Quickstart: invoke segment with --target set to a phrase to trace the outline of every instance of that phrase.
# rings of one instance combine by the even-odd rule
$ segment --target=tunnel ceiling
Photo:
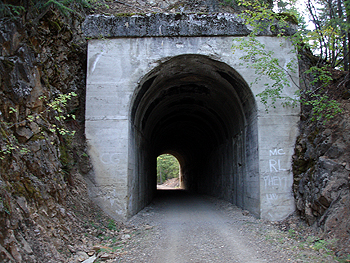
[[[247,90],[246,86],[235,71],[226,65],[203,56],[193,55],[184,55],[172,59],[158,67],[146,76],[139,88],[132,111],[133,123],[136,129],[141,132],[146,140],[150,142],[156,155],[166,152],[176,152],[189,159],[195,155],[205,155],[228,139],[239,133],[244,127],[245,119],[241,100],[245,97]]]

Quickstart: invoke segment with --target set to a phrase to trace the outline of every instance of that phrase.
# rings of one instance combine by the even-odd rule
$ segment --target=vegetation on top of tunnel
[[[61,14],[66,15],[70,13],[75,13],[82,8],[91,8],[92,4],[96,2],[96,0],[33,0],[29,1],[19,0],[16,1],[0,0],[0,17],[7,17],[12,19],[16,19],[22,16],[27,16],[28,20],[38,21],[52,8],[56,8]]]
[[[349,70],[349,45],[347,44],[350,39],[349,25],[350,17],[350,2],[341,0],[335,1],[327,1],[321,0],[313,2],[312,0],[307,0],[307,10],[312,18],[310,22],[316,30],[311,29],[297,9],[295,8],[296,0],[275,1],[275,11],[269,4],[256,0],[237,0],[238,5],[244,7],[240,17],[253,28],[252,33],[247,37],[238,38],[233,45],[233,51],[240,50],[246,54],[240,58],[248,65],[255,70],[256,78],[253,83],[257,83],[264,77],[271,78],[273,85],[265,84],[265,89],[257,95],[265,106],[266,112],[271,107],[275,107],[276,102],[280,102],[284,106],[296,107],[299,103],[312,108],[312,120],[319,120],[325,122],[342,112],[341,105],[327,94],[327,88],[332,81],[332,70]],[[265,46],[257,37],[260,31],[267,28],[272,32],[278,32],[277,37],[290,39],[295,46],[299,61],[307,59],[308,69],[301,73],[301,83],[296,83],[291,76],[297,72],[298,60],[290,61],[282,65],[275,55],[273,51],[267,51]],[[291,25],[291,17],[293,22],[297,21],[298,30],[292,37],[287,33]],[[285,89],[291,88],[292,82],[299,90],[292,96],[285,95]],[[315,8],[316,4],[321,8]]]
[[[161,184],[167,180],[172,178],[176,178],[179,177],[179,168],[180,168],[178,160],[172,155],[170,154],[163,154],[157,157],[157,184]]]

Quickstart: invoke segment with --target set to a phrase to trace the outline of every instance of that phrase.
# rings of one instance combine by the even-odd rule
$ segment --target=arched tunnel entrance
[[[170,59],[155,68],[142,79],[132,98],[131,109],[129,143],[129,173],[129,195],[128,212],[129,216],[136,213],[150,202],[156,193],[156,157],[165,152],[174,154],[181,164],[181,171],[184,189],[198,193],[206,194],[222,198],[252,212],[259,216],[259,185],[257,108],[253,94],[244,79],[232,68],[226,64],[202,55],[180,55]]]
[[[181,165],[178,160],[173,154],[165,152],[166,153],[163,153],[157,157],[157,189],[183,189],[182,187],[183,183],[182,182],[183,180],[181,172]]]

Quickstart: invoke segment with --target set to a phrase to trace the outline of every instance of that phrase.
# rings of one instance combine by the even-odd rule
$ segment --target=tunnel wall
[[[182,55],[201,55],[229,66],[249,85],[255,78],[254,70],[241,64],[240,57],[244,54],[239,51],[233,55],[231,48],[234,37],[224,36],[214,37],[161,37],[94,39],[88,41],[88,66],[86,108],[86,135],[95,173],[90,176],[89,185],[90,196],[110,215],[124,219],[136,213],[150,201],[155,191],[155,184],[150,179],[155,170],[155,160],[156,154],[147,140],[132,122],[131,110],[135,102],[135,98],[142,88],[142,82],[150,72],[172,58]],[[224,198],[234,203],[260,217],[273,220],[282,219],[295,210],[291,188],[292,184],[291,161],[296,136],[299,108],[284,108],[278,105],[268,113],[260,102],[255,100],[255,96],[264,89],[264,83],[270,83],[269,79],[263,79],[249,86],[252,96],[246,97],[247,93],[237,94],[242,112],[242,122],[238,133],[234,133],[218,146],[205,171],[193,171],[199,179],[201,172],[216,174],[214,182],[209,176],[205,177],[209,182],[198,185],[198,190]],[[269,50],[273,50],[283,65],[296,58],[291,43],[284,39],[263,36],[258,38]],[[225,159],[233,157],[232,167],[221,165]],[[290,96],[297,88],[291,83],[291,87],[287,92]],[[192,168],[189,163],[184,172],[184,177]],[[246,106],[255,102],[255,108]],[[297,72],[292,76],[298,81]],[[215,190],[211,189],[210,184],[215,185]],[[228,174],[235,174],[235,176],[224,176]]]
[[[245,122],[245,124],[237,134],[233,134],[226,142],[218,147],[212,154],[212,159],[208,161],[209,167],[205,170],[208,175],[204,177],[210,180],[202,183],[201,192],[215,196],[231,202],[244,209],[246,209],[256,216],[260,216],[260,192],[258,152],[258,135],[257,116],[256,112],[251,114]],[[254,109],[254,103],[247,110]]]
[[[130,128],[129,143],[130,141],[129,150],[129,159],[128,182],[128,193],[133,193],[128,195],[128,207],[126,217],[129,217],[135,214],[151,202],[152,198],[153,199],[156,188],[156,177],[154,173],[156,166],[156,161],[152,154],[149,154],[151,148],[148,141],[143,138],[142,134],[138,131],[137,132],[131,124]]]

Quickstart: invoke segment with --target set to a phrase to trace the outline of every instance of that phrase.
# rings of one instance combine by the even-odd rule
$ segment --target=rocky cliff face
[[[317,121],[312,121],[312,111],[310,106],[302,106],[302,111],[300,123],[300,135],[297,139],[293,161],[294,185],[293,190],[295,195],[296,207],[301,217],[322,236],[326,238],[335,238],[338,242],[339,253],[345,255],[350,253],[350,193],[349,189],[350,183],[350,150],[349,146],[350,142],[350,81],[348,72],[333,71],[332,74],[333,81],[329,86],[319,89],[320,94],[327,94],[330,98],[338,101],[343,109],[342,113],[338,114],[335,118],[325,122],[324,119]],[[305,69],[304,67],[307,59],[301,68],[302,73]]]
[[[80,250],[95,242],[98,234],[108,230],[106,226],[112,222],[90,202],[82,175],[91,169],[88,157],[84,152],[84,115],[86,43],[80,32],[80,25],[83,19],[76,14],[65,17],[53,9],[49,9],[37,22],[25,18],[14,20],[4,18],[0,20],[0,97],[0,124],[0,262],[65,262]],[[78,95],[70,98],[59,96],[74,93]],[[69,134],[73,130],[77,131],[74,137]],[[55,100],[59,104],[57,107],[52,104]],[[94,228],[89,222],[94,222]],[[117,226],[113,222],[113,229]]]

